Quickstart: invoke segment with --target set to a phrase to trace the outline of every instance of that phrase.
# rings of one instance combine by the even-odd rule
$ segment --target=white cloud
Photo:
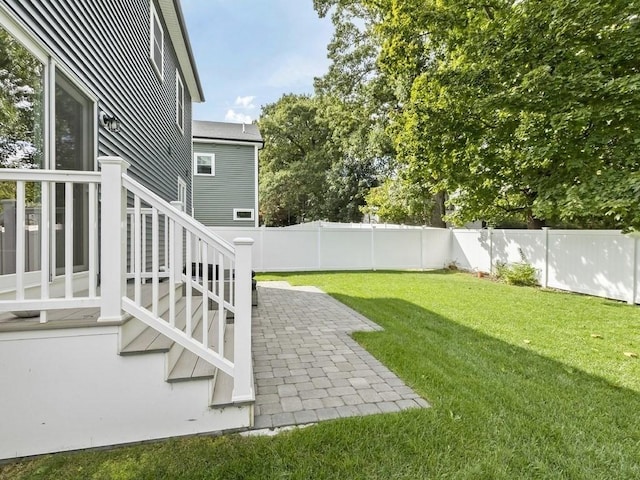
[[[298,87],[302,85],[312,85],[314,77],[321,76],[327,71],[328,65],[328,60],[321,62],[315,59],[298,55],[291,55],[281,60],[266,82],[270,87],[283,88]]]
[[[247,109],[254,109],[255,105],[251,102],[257,97],[253,96],[238,96],[235,101],[235,106],[240,107]]]
[[[225,116],[225,121],[230,122],[240,123],[244,123],[248,124],[252,122],[252,117],[249,115],[234,111],[233,109],[229,109]]]

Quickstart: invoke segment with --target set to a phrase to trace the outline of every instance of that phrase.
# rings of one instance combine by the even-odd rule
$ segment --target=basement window
[[[254,219],[254,209],[240,209],[237,208],[233,209],[233,219],[236,220],[243,221],[241,220],[253,221]]]

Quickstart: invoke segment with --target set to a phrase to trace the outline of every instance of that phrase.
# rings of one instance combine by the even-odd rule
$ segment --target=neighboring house
[[[246,427],[252,423],[254,398],[251,357],[251,242],[244,238],[229,245],[185,213],[191,211],[192,160],[191,103],[204,100],[178,0],[132,0],[124,2],[0,0],[0,164],[0,182],[1,217],[0,240],[0,375],[3,387],[0,397],[0,459]],[[227,325],[227,315],[236,317]]]
[[[258,160],[259,150],[265,145],[256,125],[219,122],[193,121],[194,176],[193,181],[193,217],[207,226],[244,226],[253,227],[258,226]]]

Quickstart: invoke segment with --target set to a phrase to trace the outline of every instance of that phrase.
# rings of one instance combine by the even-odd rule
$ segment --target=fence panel
[[[636,269],[633,259],[633,248],[634,240],[623,235],[616,231],[549,231],[549,272],[548,287],[621,300],[630,301],[633,297],[634,274]]]
[[[530,264],[535,267],[537,271],[538,280],[542,285],[545,281],[545,238],[546,232],[543,230],[491,230],[487,232],[491,237],[491,244],[493,249],[491,253],[491,261],[494,268],[497,263],[516,263],[525,262]]]
[[[450,261],[460,268],[466,270],[476,270],[486,272],[491,272],[491,256],[490,239],[488,234],[489,230],[471,230],[462,229],[458,230],[453,230],[453,236],[450,248],[451,248]]]
[[[320,253],[321,263],[320,268],[326,270],[334,270],[351,269],[355,270],[370,269],[374,268],[372,230],[353,229],[331,228],[320,227],[319,231],[321,240]]]
[[[403,230],[377,229],[372,230],[374,250],[374,256],[375,268],[384,269],[418,269],[422,268],[422,242],[423,230]]]
[[[258,271],[348,270],[379,269],[403,269],[442,268],[446,263],[449,255],[450,231],[445,229],[425,228],[382,228],[367,226],[361,228],[328,226],[323,222],[322,226],[316,225],[297,226],[296,228],[259,228],[209,227],[212,231],[230,241],[237,237],[249,237],[254,239],[253,256],[253,268]]]
[[[432,228],[425,228],[421,240],[421,268],[426,269],[438,269],[446,267],[451,261],[451,253],[452,231],[448,229]]]

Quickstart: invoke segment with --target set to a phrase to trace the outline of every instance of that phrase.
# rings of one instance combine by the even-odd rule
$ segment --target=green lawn
[[[63,478],[114,479],[265,479],[393,479],[397,478],[474,479],[562,478],[573,479],[640,479],[640,361],[623,353],[640,353],[640,309],[612,301],[499,284],[462,273],[437,272],[417,273],[361,273],[329,273],[264,276],[260,279],[285,279],[296,285],[316,285],[385,327],[385,332],[358,333],[355,338],[434,405],[431,409],[335,421],[270,438],[198,437],[98,452],[52,456],[0,468],[0,479]]]

